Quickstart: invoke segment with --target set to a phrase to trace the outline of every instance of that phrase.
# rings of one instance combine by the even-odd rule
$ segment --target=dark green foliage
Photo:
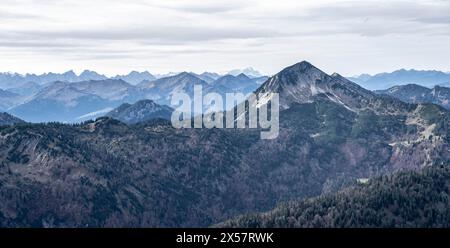
[[[330,194],[303,201],[286,203],[267,213],[245,215],[218,225],[220,227],[446,227],[450,227],[450,204],[449,200],[450,188],[450,166],[429,166],[420,171],[401,172],[393,175],[370,180],[368,184],[356,186],[334,194]]]

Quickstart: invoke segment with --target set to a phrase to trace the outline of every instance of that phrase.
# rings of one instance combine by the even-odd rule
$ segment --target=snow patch
[[[335,95],[331,93],[326,95],[328,96],[327,97],[332,101],[338,104],[343,106],[348,110],[354,112],[358,112],[352,109],[344,103]]]

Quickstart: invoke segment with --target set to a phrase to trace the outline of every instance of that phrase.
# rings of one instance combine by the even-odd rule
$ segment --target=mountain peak
[[[311,63],[305,60],[302,61],[297,63],[296,65],[310,67],[314,67]]]
[[[63,73],[62,75],[69,76],[76,76],[75,72],[73,70],[69,70],[69,71]]]
[[[80,75],[80,76],[89,75],[99,75],[97,72],[89,70],[84,70]]]
[[[357,77],[351,79],[364,87],[371,90],[384,90],[396,85],[404,85],[413,83],[424,86],[430,88],[434,87],[435,85],[444,84],[450,82],[450,75],[445,73],[441,71],[431,70],[402,69],[391,72],[386,72],[380,73],[370,76],[371,75],[364,76],[364,75]]]
[[[307,73],[309,71],[319,71],[324,74],[326,74],[325,73],[321,71],[316,67],[307,61],[302,61],[300,62],[295,64],[283,70],[284,71],[295,71],[303,73]]]
[[[117,75],[111,79],[121,79],[133,85],[136,85],[145,81],[149,81],[157,79],[152,75],[152,74],[147,71],[140,72],[135,70],[134,70],[129,73],[130,74],[124,75]]]
[[[16,117],[11,115],[11,114],[6,113],[2,112],[4,113],[0,113],[0,126],[7,126],[19,123],[24,123],[24,121]]]
[[[144,99],[142,100],[137,101],[134,105],[141,106],[145,106],[143,105],[150,106],[154,106],[152,107],[161,106],[152,100],[150,99]]]
[[[250,79],[246,74],[242,73],[241,73],[237,75],[236,78],[241,79],[249,80]]]
[[[175,76],[185,77],[188,76],[195,76],[193,74],[185,71],[182,72]]]
[[[266,81],[256,92],[259,93],[265,93],[272,92],[279,93],[280,97],[280,106],[284,109],[288,108],[294,103],[305,103],[312,102],[316,99],[316,95],[321,95],[326,97],[330,100],[344,106],[348,109],[352,109],[352,105],[357,105],[358,99],[365,97],[373,97],[372,93],[360,87],[356,84],[348,80],[336,73],[331,76],[322,71],[307,61],[302,61],[286,68]]]
[[[163,119],[170,120],[173,109],[165,105],[159,105],[152,100],[146,99],[145,100],[141,100],[131,105],[127,103],[123,104],[117,108],[105,115],[108,117],[113,118],[121,121],[128,124],[133,124],[150,120],[155,119]]]
[[[194,82],[198,84],[204,84],[206,85],[207,83],[198,77],[194,74],[189,72],[182,72],[178,74],[170,77],[159,79],[162,80],[168,80],[166,79],[172,80],[179,81],[181,80],[186,81],[190,81],[194,83]]]
[[[81,75],[85,74],[89,74],[93,72],[94,71],[89,70],[85,69],[87,70],[83,70],[80,74]]]
[[[84,70],[79,76],[79,80],[85,81],[90,80],[102,80],[107,79],[107,77],[103,75],[96,73],[98,72],[88,70]]]
[[[345,78],[343,76],[338,73],[334,72],[335,73],[331,74],[331,77],[338,78]]]

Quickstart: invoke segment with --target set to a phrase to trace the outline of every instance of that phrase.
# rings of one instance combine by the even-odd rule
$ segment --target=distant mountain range
[[[26,98],[27,97],[31,96],[37,93],[44,88],[50,84],[52,83],[40,84],[33,82],[27,82],[29,83],[24,83],[16,86],[12,88],[8,88],[6,91],[18,94],[19,95]]]
[[[41,85],[57,81],[68,82],[76,82],[90,80],[102,80],[108,78],[93,71],[85,70],[80,75],[76,75],[73,71],[68,71],[64,73],[47,73],[39,75],[33,74],[29,74],[23,75],[15,73],[0,73],[0,88],[4,89],[15,88],[19,87],[30,82],[36,83]]]
[[[407,85],[395,86],[385,90],[376,91],[376,93],[388,95],[392,96],[405,102],[412,103],[432,103],[440,105],[450,110],[450,88],[438,86],[433,87],[432,89],[418,85],[414,84],[409,84]]]
[[[446,86],[450,86],[450,74],[439,71],[429,70],[430,71],[410,70],[401,69],[390,73],[382,73],[374,75],[363,74],[359,76],[355,77],[350,77],[349,80],[355,82],[368,89],[373,90],[382,90],[398,85],[412,84],[416,84],[430,88],[431,88],[437,85]]]
[[[227,75],[221,77],[217,74],[211,73],[204,73],[200,75],[186,72],[163,78],[157,79],[148,73],[133,72],[125,76],[118,76],[112,79],[89,80],[72,82],[60,81],[45,83],[28,82],[6,90],[0,90],[0,111],[7,111],[29,122],[47,122],[51,121],[70,122],[78,122],[99,117],[124,103],[132,104],[139,100],[150,99],[161,105],[171,105],[171,96],[177,92],[183,92],[193,96],[194,90],[194,85],[202,85],[205,94],[209,92],[215,92],[222,95],[233,92],[240,92],[247,94],[257,89],[260,84],[269,77],[250,78],[243,74],[237,76]],[[95,77],[95,73],[85,71],[82,78]],[[134,83],[138,84],[133,86],[129,81]]]
[[[81,120],[79,118],[93,112],[97,112],[105,109],[109,110],[125,102],[133,102],[145,98],[145,95],[136,87],[129,84],[122,80],[118,80],[106,79],[108,80],[90,81],[85,81],[72,83],[64,82],[55,82],[50,84],[22,103],[8,110],[10,113],[30,122],[47,122],[51,121],[70,122],[76,122]]]
[[[39,75],[34,74],[0,73],[0,89],[6,90],[23,95],[35,94],[43,85],[57,81],[66,82],[75,82],[95,80],[120,79],[125,81],[132,85],[136,85],[146,81],[153,81],[157,79],[174,76],[180,74],[175,72],[153,75],[147,71],[141,72],[133,71],[125,75],[118,75],[110,78],[94,71],[85,70],[81,74],[77,75],[72,71],[68,71],[64,73],[47,73]],[[450,87],[450,73],[430,70],[426,71],[401,69],[390,73],[381,73],[373,75],[365,74],[353,77],[348,77],[348,79],[359,84],[365,88],[371,90],[383,90],[397,85],[416,84],[430,88],[436,85]],[[190,73],[208,83],[212,83],[221,77],[228,75],[236,76],[243,74],[252,79],[260,78],[267,78],[251,67],[247,67],[249,68],[232,70],[226,73],[205,72],[200,74]]]
[[[171,106],[171,98],[174,93],[186,93],[193,98],[194,92],[194,85],[201,86],[203,91],[203,95],[212,92],[217,93],[225,97],[226,93],[240,92],[246,95],[256,90],[262,82],[267,80],[269,78],[264,76],[257,78],[250,78],[244,74],[240,74],[236,76],[231,75],[227,75],[220,77],[216,77],[219,75],[209,74],[197,75],[193,73],[183,72],[176,75],[158,79],[157,80],[144,82],[138,85],[141,89],[145,91],[148,99],[152,99],[159,104]]]
[[[75,125],[67,125],[58,123],[14,125],[0,128],[0,227],[205,227],[248,213],[268,211],[285,201],[298,201],[323,195],[332,195],[325,200],[307,200],[313,204],[292,208],[292,213],[275,210],[275,216],[280,215],[280,225],[284,223],[283,215],[293,224],[305,222],[293,218],[300,215],[322,223],[341,223],[350,218],[350,226],[370,226],[372,219],[351,219],[372,216],[382,216],[398,222],[388,222],[386,226],[408,226],[410,216],[421,216],[429,226],[441,224],[435,214],[444,213],[430,205],[414,203],[425,209],[419,211],[408,199],[403,206],[398,200],[405,196],[418,197],[412,199],[434,201],[440,209],[444,210],[448,185],[438,172],[429,174],[439,177],[436,185],[427,177],[413,176],[405,179],[372,184],[372,179],[405,170],[413,170],[449,164],[450,111],[438,105],[406,103],[392,97],[371,92],[337,74],[328,75],[308,62],[304,61],[288,67],[271,77],[255,90],[266,100],[268,93],[279,93],[281,106],[279,136],[272,140],[260,140],[260,129],[175,129],[168,121],[159,119],[131,124],[105,117]],[[210,84],[188,73],[184,73],[175,78],[143,83],[141,90],[157,88],[167,93],[179,90],[188,91],[192,80],[206,86]],[[132,118],[144,116],[141,111],[158,108],[153,101],[135,105],[125,105],[115,112]],[[59,83],[49,96],[58,100],[59,91],[91,98],[83,91],[85,84],[72,86]],[[351,192],[341,198],[333,197],[334,192],[368,181],[371,189]],[[106,92],[104,96],[128,96],[120,89],[120,93]],[[72,97],[66,102],[70,107],[78,98]],[[393,206],[379,207],[386,202],[392,202]],[[405,218],[397,210],[406,209]],[[123,85],[121,80],[112,80],[114,84]],[[395,186],[400,186],[398,191],[388,191]],[[408,185],[424,185],[402,187],[401,181]],[[255,216],[254,223],[264,222]],[[90,92],[95,92],[95,87],[88,87]],[[391,216],[389,210],[400,217]],[[375,213],[370,209],[382,209]]]
[[[246,94],[254,91],[270,78],[265,76],[253,77],[258,75],[253,69],[249,68],[241,71],[254,75],[252,76],[242,73],[234,75],[238,70],[233,71],[224,76],[211,72],[199,74],[184,72],[159,79],[148,72],[132,72],[127,75],[116,76],[111,79],[92,71],[85,71],[78,76],[71,71],[61,74],[50,73],[37,76],[30,74],[23,76],[16,74],[1,74],[0,79],[16,85],[6,90],[0,90],[0,111],[6,111],[27,121],[34,122],[60,121],[65,122],[78,122],[96,118],[104,115],[113,109],[125,103],[132,104],[139,100],[148,99],[153,100],[156,104],[171,106],[171,96],[177,92],[183,92],[193,96],[194,85],[202,85],[204,94],[214,92],[224,95],[231,92],[239,92]],[[362,75],[357,78],[346,79],[338,74],[332,74],[333,80],[338,80],[347,85],[353,85],[347,89],[363,92],[349,81],[353,80],[362,85],[368,85],[372,88],[382,87],[396,83],[402,84],[409,81],[414,81],[432,85],[438,84],[443,85],[450,76],[445,73],[434,71],[399,70],[395,72],[378,74],[374,76]],[[389,95],[409,103],[434,103],[449,108],[449,99],[448,88],[437,86],[432,89],[417,85],[397,85],[390,88],[376,91],[375,93]],[[296,100],[309,101],[310,96],[325,92],[329,89],[314,85],[307,85],[300,91],[294,91],[281,102]],[[330,98],[340,102],[339,95],[329,95]],[[31,79],[37,82],[24,82]],[[285,89],[293,86],[286,84]],[[291,81],[288,76],[284,81]],[[54,82],[55,78],[61,80]],[[359,98],[352,101],[358,102]],[[368,91],[364,91],[367,97]],[[277,84],[275,80],[272,84]]]
[[[24,88],[28,84],[32,83],[38,85],[43,85],[54,82],[58,81],[63,82],[78,82],[85,81],[96,80],[96,81],[109,79],[109,78],[94,71],[85,70],[81,74],[77,75],[73,71],[69,71],[64,73],[47,73],[39,75],[33,74],[27,74],[23,75],[15,73],[0,73],[0,89],[7,89]],[[137,84],[145,80],[152,80],[156,78],[147,71],[142,72],[133,71],[126,75],[118,75],[111,78],[112,79],[121,79],[131,84]]]

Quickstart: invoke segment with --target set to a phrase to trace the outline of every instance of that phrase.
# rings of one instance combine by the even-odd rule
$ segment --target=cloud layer
[[[443,0],[409,1],[390,0],[382,1],[255,1],[204,1],[154,1],[134,0],[128,1],[24,0],[4,0],[0,6],[0,71],[36,72],[93,69],[107,74],[124,73],[131,70],[148,70],[156,73],[168,71],[224,71],[232,68],[253,66],[268,74],[276,72],[283,67],[301,60],[309,60],[330,72],[336,71],[349,75],[364,72],[388,71],[404,67],[408,68],[449,70],[450,46],[450,1]]]

